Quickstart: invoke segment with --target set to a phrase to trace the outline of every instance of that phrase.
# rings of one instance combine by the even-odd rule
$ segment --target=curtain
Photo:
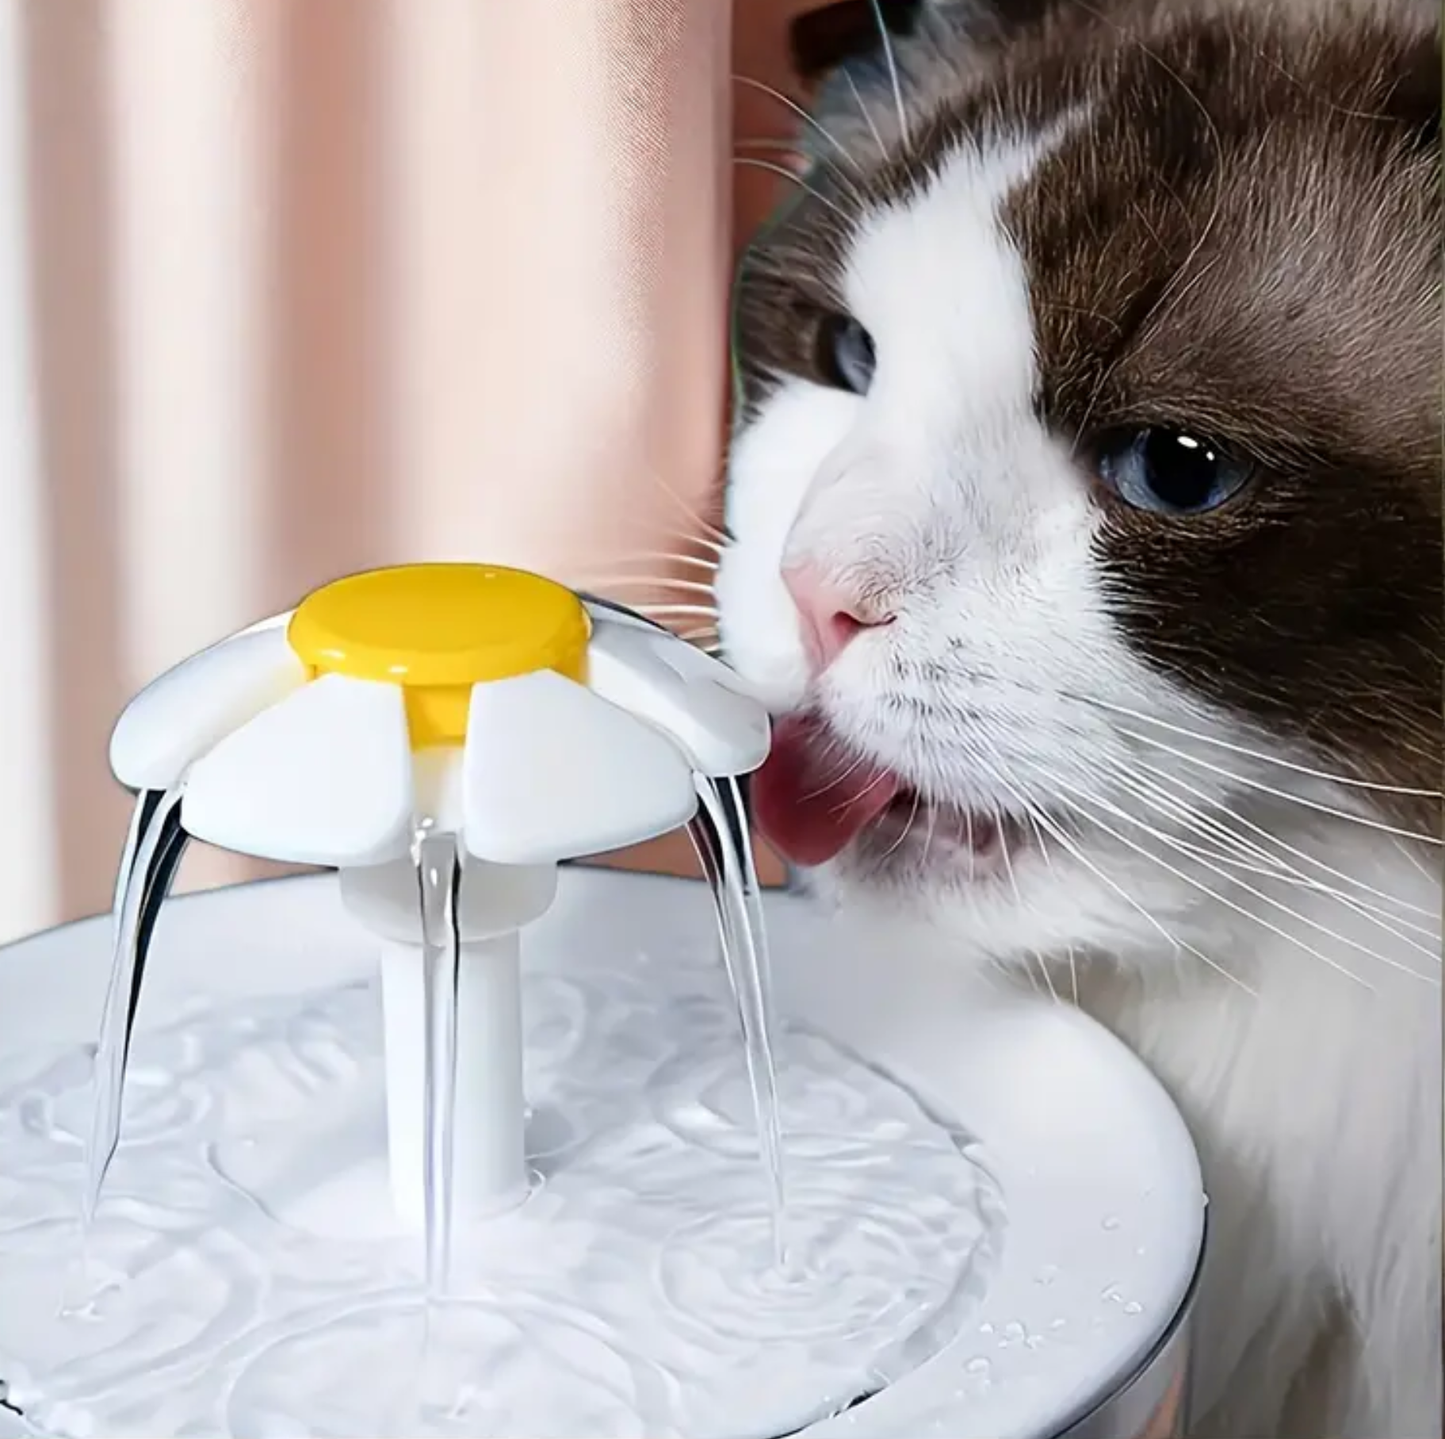
[[[0,941],[107,906],[129,806],[107,771],[107,732],[127,697],[174,661],[346,571],[404,560],[470,558],[525,565],[638,602],[659,602],[686,632],[709,626],[665,580],[706,576],[717,513],[726,391],[726,292],[734,253],[774,198],[775,174],[735,168],[732,153],[790,132],[794,115],[750,80],[788,91],[786,0],[61,0],[0,0],[0,922]],[[233,881],[258,872],[238,857],[197,849],[182,879],[187,888]],[[632,862],[675,868],[676,845]]]

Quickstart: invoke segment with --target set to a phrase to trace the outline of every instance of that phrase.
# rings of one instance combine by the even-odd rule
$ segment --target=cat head
[[[1378,828],[1438,837],[1441,758],[1441,367],[1440,42],[1437,18],[1401,8],[1212,3],[1091,5],[1033,0],[1010,9],[963,4],[909,6],[884,45],[835,24],[831,41],[808,40],[827,73],[806,131],[800,183],[745,256],[735,294],[738,391],[718,600],[726,656],[765,693],[780,716],[775,756],[754,787],[759,818],[783,851],[847,884],[933,893],[1034,941],[1027,914],[1069,888],[1072,928],[1106,933],[1142,895],[1153,913],[1192,904],[1176,875],[1210,823],[1229,826],[1236,859],[1256,825],[1283,844],[1344,813]]]

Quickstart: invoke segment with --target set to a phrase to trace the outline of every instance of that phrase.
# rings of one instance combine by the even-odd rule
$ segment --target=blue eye
[[[1254,467],[1229,456],[1213,443],[1178,430],[1163,428],[1144,428],[1110,434],[1095,450],[1099,478],[1125,503],[1143,510],[1176,515],[1196,514],[1213,509],[1235,496],[1252,479]]]
[[[837,313],[824,316],[819,325],[816,340],[816,360],[819,376],[831,387],[862,395],[867,393],[871,385],[876,361],[874,343],[868,331],[852,317]]]

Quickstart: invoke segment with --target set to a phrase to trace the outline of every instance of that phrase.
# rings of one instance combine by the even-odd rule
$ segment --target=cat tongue
[[[834,858],[896,796],[902,782],[892,773],[840,753],[836,740],[815,716],[792,715],[774,724],[770,756],[754,776],[750,788],[755,818],[764,836],[792,863],[813,867]]]

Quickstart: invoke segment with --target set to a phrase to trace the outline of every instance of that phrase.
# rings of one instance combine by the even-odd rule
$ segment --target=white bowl
[[[934,1115],[950,1117],[978,1139],[1008,1211],[1002,1250],[985,1296],[957,1339],[907,1376],[862,1404],[806,1430],[811,1439],[1049,1439],[1069,1433],[1096,1439],[1138,1439],[1183,1371],[1182,1323],[1203,1243],[1204,1203],[1197,1159],[1183,1123],[1156,1080],[1114,1038],[1065,1005],[996,989],[914,953],[875,953],[857,930],[845,937],[794,896],[773,893],[767,900],[779,1011],[799,1016],[907,1087]],[[233,888],[172,901],[159,927],[141,1012],[142,1028],[167,1022],[199,997],[216,1002],[302,992],[369,976],[373,948],[340,909],[333,875]],[[695,883],[593,870],[565,870],[554,909],[527,932],[524,964],[576,965],[579,951],[625,955],[640,948],[708,942],[714,923],[706,893]],[[0,953],[0,1061],[42,1041],[46,1047],[92,1042],[108,961],[108,926],[93,919],[33,937]],[[30,1433],[0,1409],[0,1435]],[[988,1360],[989,1384],[968,1384],[981,1358]]]

